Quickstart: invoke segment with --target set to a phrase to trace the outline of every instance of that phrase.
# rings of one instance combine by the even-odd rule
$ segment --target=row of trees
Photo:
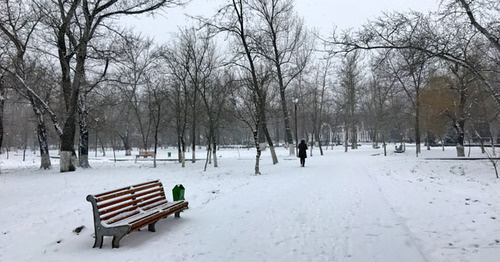
[[[499,92],[500,86],[498,75],[500,68],[500,25],[498,19],[500,5],[499,1],[483,0],[449,0],[441,2],[440,10],[434,13],[424,14],[416,12],[406,13],[389,13],[366,25],[360,31],[335,34],[329,39],[331,53],[349,53],[367,49],[373,54],[375,65],[388,73],[392,84],[404,90],[412,108],[414,135],[417,146],[417,156],[420,152],[421,130],[422,122],[427,126],[427,131],[439,136],[444,136],[447,127],[452,126],[457,134],[457,156],[464,156],[464,139],[468,128],[475,137],[478,132],[474,125],[485,123],[490,126],[492,135],[495,131],[500,100]],[[427,114],[422,121],[422,109]]]
[[[41,1],[19,1],[1,0],[0,13],[0,71],[1,75],[0,134],[4,135],[3,122],[7,124],[11,135],[18,128],[33,126],[42,158],[41,168],[50,168],[49,146],[56,145],[60,148],[61,172],[75,170],[76,166],[88,167],[89,139],[92,130],[96,146],[122,148],[129,156],[133,147],[157,150],[158,146],[175,145],[178,150],[179,160],[184,167],[190,150],[192,163],[196,161],[197,144],[207,146],[207,162],[217,166],[217,149],[221,140],[231,144],[252,143],[256,151],[255,173],[260,174],[259,163],[262,150],[269,146],[274,163],[279,163],[273,148],[282,141],[294,155],[294,139],[305,138],[323,152],[323,142],[334,133],[343,130],[345,150],[357,148],[359,128],[369,130],[374,144],[412,136],[417,144],[417,156],[420,152],[421,137],[443,139],[453,128],[458,142],[457,153],[462,157],[465,135],[476,136],[486,123],[494,134],[500,99],[497,91],[499,86],[500,50],[496,46],[500,32],[497,17],[500,12],[496,1],[444,1],[439,12],[427,14],[415,13],[391,13],[369,23],[358,31],[335,33],[325,41],[306,28],[302,19],[294,12],[292,0],[234,0],[221,7],[214,17],[195,17],[197,28],[181,28],[167,43],[158,44],[115,23],[113,19],[125,15],[158,12],[169,6],[184,4],[180,1]],[[8,144],[29,145],[26,139],[10,140]],[[301,128],[294,134],[292,123]]]

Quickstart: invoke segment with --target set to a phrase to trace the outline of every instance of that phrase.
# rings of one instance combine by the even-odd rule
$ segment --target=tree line
[[[78,167],[90,167],[88,159],[90,147],[121,149],[129,156],[133,147],[154,151],[163,146],[176,146],[182,167],[187,161],[196,162],[196,154],[201,145],[206,146],[206,163],[217,167],[217,150],[221,144],[246,144],[256,149],[255,174],[260,174],[261,151],[268,148],[274,163],[279,163],[274,147],[284,145],[294,156],[296,140],[305,139],[322,154],[324,145],[342,142],[346,151],[357,148],[360,130],[368,131],[375,147],[381,142],[385,152],[388,141],[405,141],[412,139],[417,145],[417,157],[421,152],[420,145],[449,140],[457,144],[457,156],[465,156],[464,144],[466,139],[478,138],[482,144],[486,132],[494,148],[498,124],[500,51],[499,2],[491,0],[472,1],[460,0],[442,1],[438,10],[429,13],[409,12],[391,12],[365,24],[362,28],[334,32],[326,37],[306,27],[303,19],[296,14],[292,0],[233,0],[220,7],[213,17],[191,17],[197,26],[180,28],[166,43],[159,43],[120,25],[116,20],[124,16],[163,12],[170,7],[189,3],[175,0],[131,1],[46,0],[24,1],[0,0],[0,147],[37,147],[41,153],[41,168],[51,169],[50,146],[60,149],[60,172],[73,171]],[[343,132],[342,139],[331,136]]]

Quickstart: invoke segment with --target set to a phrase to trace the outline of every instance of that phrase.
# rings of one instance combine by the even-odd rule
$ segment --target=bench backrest
[[[154,151],[139,151],[139,155],[144,156],[153,156],[155,155]]]
[[[107,192],[94,195],[88,195],[86,200],[92,203],[95,223],[103,222],[109,224],[115,223],[127,218],[168,202],[166,199],[164,189],[162,184],[159,180],[148,182],[121,188]]]

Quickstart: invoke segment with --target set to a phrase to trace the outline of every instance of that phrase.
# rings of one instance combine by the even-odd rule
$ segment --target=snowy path
[[[252,183],[222,196],[198,209],[189,211],[190,225],[184,225],[188,234],[183,238],[181,246],[184,260],[207,261],[426,261],[403,220],[395,214],[379,190],[378,186],[369,174],[368,165],[360,165],[354,162],[345,162],[353,165],[336,170],[334,165],[342,163],[342,159],[338,159],[333,162],[329,158],[309,158],[306,168],[292,168],[290,173],[279,176],[257,176]],[[210,220],[199,225],[211,225],[208,227],[195,226],[198,219]],[[189,252],[192,245],[201,245],[196,254]],[[231,201],[232,205],[219,204]],[[332,165],[330,169],[324,167],[328,164]]]

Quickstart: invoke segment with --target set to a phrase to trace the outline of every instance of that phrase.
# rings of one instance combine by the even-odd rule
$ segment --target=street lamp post
[[[294,107],[295,111],[294,110],[295,126],[295,134],[296,146],[295,144],[296,150],[296,155],[298,155],[297,149],[298,143],[298,137],[297,120],[297,110],[298,98],[293,98],[292,101],[294,103]]]

